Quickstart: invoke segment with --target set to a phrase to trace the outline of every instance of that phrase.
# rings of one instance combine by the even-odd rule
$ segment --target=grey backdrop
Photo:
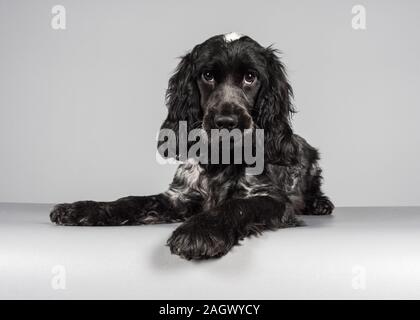
[[[296,96],[295,102],[299,112],[294,119],[294,129],[322,152],[326,191],[338,206],[420,205],[420,161],[419,94],[420,48],[418,37],[420,26],[420,1],[336,1],[332,0],[282,1],[91,1],[11,1],[0,1],[0,202],[57,202],[87,199],[109,200],[129,194],[151,194],[164,190],[170,181],[175,167],[158,165],[155,159],[155,136],[165,114],[164,95],[168,78],[178,62],[176,58],[198,43],[215,34],[237,31],[250,35],[263,45],[275,44],[282,52]],[[367,12],[367,31],[357,31],[351,28],[351,7],[359,3],[365,5]],[[64,5],[67,11],[67,30],[59,31],[51,29],[51,7],[57,4]]]

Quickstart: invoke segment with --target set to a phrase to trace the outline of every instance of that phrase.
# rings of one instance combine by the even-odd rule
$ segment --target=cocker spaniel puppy
[[[174,178],[167,191],[153,196],[131,196],[108,202],[81,201],[69,204],[57,204],[50,214],[51,221],[60,225],[96,226],[115,226],[182,222],[167,241],[171,252],[187,259],[203,259],[223,256],[243,238],[263,231],[300,225],[296,216],[302,214],[326,215],[331,213],[334,207],[332,203],[321,191],[321,170],[318,164],[319,153],[301,137],[293,133],[289,119],[294,111],[291,100],[293,95],[292,89],[286,77],[285,69],[274,49],[263,47],[249,37],[232,33],[215,36],[194,47],[192,51],[183,57],[174,75],[170,78],[167,93],[168,115],[161,128],[173,130],[178,135],[180,123],[185,121],[188,131],[198,127],[208,132],[213,129],[239,130],[252,129],[264,129],[263,152],[264,164],[262,173],[257,175],[246,174],[247,163],[205,164],[189,158],[179,165]]]

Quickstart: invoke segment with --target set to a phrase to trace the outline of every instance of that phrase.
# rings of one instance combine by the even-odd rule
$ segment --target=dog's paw
[[[106,213],[102,207],[97,202],[89,201],[79,201],[79,202],[59,204],[55,206],[52,210],[50,214],[50,218],[51,222],[61,225],[103,225],[104,216]]]
[[[330,215],[334,209],[334,205],[333,204],[329,199],[329,198],[325,196],[322,196],[314,200],[313,207],[313,214],[316,215]]]
[[[207,259],[220,257],[226,254],[232,247],[235,243],[233,238],[227,231],[218,229],[217,226],[211,226],[192,221],[187,221],[173,232],[167,243],[170,248],[172,254],[176,254],[185,259],[190,260],[192,259],[197,260]]]

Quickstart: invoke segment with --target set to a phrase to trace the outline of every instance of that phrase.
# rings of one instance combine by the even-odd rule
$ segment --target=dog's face
[[[255,107],[262,80],[262,76],[265,72],[264,67],[264,57],[262,53],[262,48],[254,43],[244,39],[226,40],[226,36],[212,38],[201,45],[197,50],[197,58],[195,62],[197,72],[195,76],[200,97],[200,105],[203,116],[203,126],[207,131],[211,129],[247,129],[253,127],[252,113]]]
[[[186,121],[188,125],[188,130],[202,127],[207,131],[214,129],[238,129],[259,128],[265,130],[265,157],[267,162],[282,163],[287,164],[293,161],[296,151],[296,145],[293,141],[292,132],[289,121],[293,108],[291,104],[292,89],[287,81],[284,68],[278,58],[274,49],[263,47],[249,37],[235,34],[228,34],[213,37],[194,47],[192,51],[183,57],[174,75],[170,78],[167,92],[168,116],[161,128],[178,131],[180,121]]]

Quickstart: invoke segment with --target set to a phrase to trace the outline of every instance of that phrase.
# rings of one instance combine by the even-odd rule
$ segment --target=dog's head
[[[203,128],[207,131],[214,129],[240,129],[257,128],[264,129],[264,138],[265,162],[286,165],[296,162],[297,145],[294,141],[293,134],[290,124],[290,116],[294,111],[291,103],[292,89],[287,80],[284,66],[277,57],[276,51],[270,47],[264,48],[249,37],[236,34],[228,34],[213,37],[194,47],[192,51],[183,57],[174,74],[170,79],[167,94],[168,115],[161,128],[168,129],[178,132],[179,121],[186,121],[188,129]]]

